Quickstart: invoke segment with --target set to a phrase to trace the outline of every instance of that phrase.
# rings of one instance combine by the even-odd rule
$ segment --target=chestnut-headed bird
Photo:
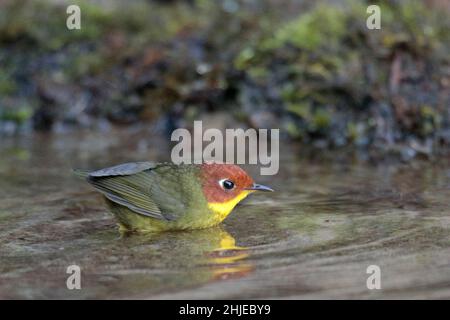
[[[77,175],[83,177],[103,194],[111,211],[117,219],[121,230],[156,232],[170,230],[201,229],[217,225],[225,219],[239,202],[255,191],[273,191],[271,188],[255,183],[251,177],[237,165],[228,164],[206,163],[198,165],[190,164],[177,165],[168,163],[134,162],[119,165],[91,172],[79,170],[74,170]]]

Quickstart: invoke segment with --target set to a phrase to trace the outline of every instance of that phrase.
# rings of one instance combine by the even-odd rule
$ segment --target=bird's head
[[[254,181],[243,169],[236,165],[228,164],[206,163],[201,166],[201,176],[203,192],[208,203],[209,208],[219,216],[222,220],[232,211],[236,204],[245,198],[249,194],[255,191],[274,191],[270,188],[256,183]]]

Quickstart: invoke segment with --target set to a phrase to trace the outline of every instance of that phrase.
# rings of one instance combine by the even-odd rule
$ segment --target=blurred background
[[[252,298],[354,298],[450,298],[450,101],[450,0],[401,1],[187,0],[82,1],[50,0],[0,0],[0,299],[97,298],[225,299]],[[170,161],[172,131],[179,127],[192,128],[194,120],[203,120],[203,128],[280,128],[280,170],[275,176],[260,176],[258,165],[244,167],[260,183],[272,186],[276,192],[248,197],[218,228],[157,235],[121,235],[101,196],[86,183],[72,176],[72,168],[96,169],[130,161]],[[82,268],[82,290],[68,290],[66,268],[74,263]],[[381,267],[382,290],[368,290],[366,269],[370,264]],[[368,4],[378,4],[381,10],[381,30],[369,30],[366,25]],[[74,3],[81,8],[81,30],[67,30],[67,7]]]
[[[418,156],[428,158],[447,153],[450,145],[450,2],[446,0],[402,1],[357,1],[225,0],[221,1],[189,0],[156,1],[148,0],[122,1],[2,0],[0,7],[0,137],[22,134],[31,135],[42,132],[65,134],[80,130],[108,132],[112,130],[151,128],[152,132],[168,136],[176,127],[191,127],[193,120],[212,119],[217,127],[280,128],[282,139],[320,150],[356,150],[364,157],[374,158],[392,156],[407,161]],[[77,3],[81,9],[81,30],[66,29],[66,7]],[[366,26],[368,4],[378,4],[381,9],[381,30],[369,30]]]

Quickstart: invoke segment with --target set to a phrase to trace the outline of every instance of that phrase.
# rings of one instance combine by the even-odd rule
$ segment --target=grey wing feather
[[[170,221],[175,219],[172,215],[164,215],[164,217],[158,209],[158,212],[153,211],[151,212],[145,209],[135,206],[129,202],[122,198],[106,192],[107,193],[104,193],[105,197],[114,202],[124,206],[135,212],[148,217],[159,219],[164,219]]]
[[[106,168],[95,171],[89,173],[89,177],[97,177],[118,176],[130,175],[141,172],[145,170],[156,168],[156,164],[151,162],[132,162],[130,163],[126,163]]]
[[[109,200],[124,206],[137,213],[153,218],[167,220],[174,220],[173,216],[167,213],[163,213],[157,204],[149,195],[150,186],[156,182],[151,170],[157,167],[157,164],[149,162],[137,162],[135,163],[127,163],[107,168],[92,172],[88,175],[87,180],[90,183],[105,195]]]
[[[134,190],[114,181],[113,185],[104,179],[94,179],[92,178],[87,180],[102,193],[108,199],[118,204],[122,205],[135,212],[145,216],[158,219],[170,220],[163,215],[158,207],[153,203],[149,197],[138,190]],[[126,192],[122,190],[127,189]]]

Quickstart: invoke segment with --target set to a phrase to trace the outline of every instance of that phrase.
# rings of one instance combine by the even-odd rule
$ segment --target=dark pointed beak
[[[269,192],[273,192],[274,190],[272,188],[259,184],[254,183],[252,187],[245,189],[248,190],[260,191]]]

